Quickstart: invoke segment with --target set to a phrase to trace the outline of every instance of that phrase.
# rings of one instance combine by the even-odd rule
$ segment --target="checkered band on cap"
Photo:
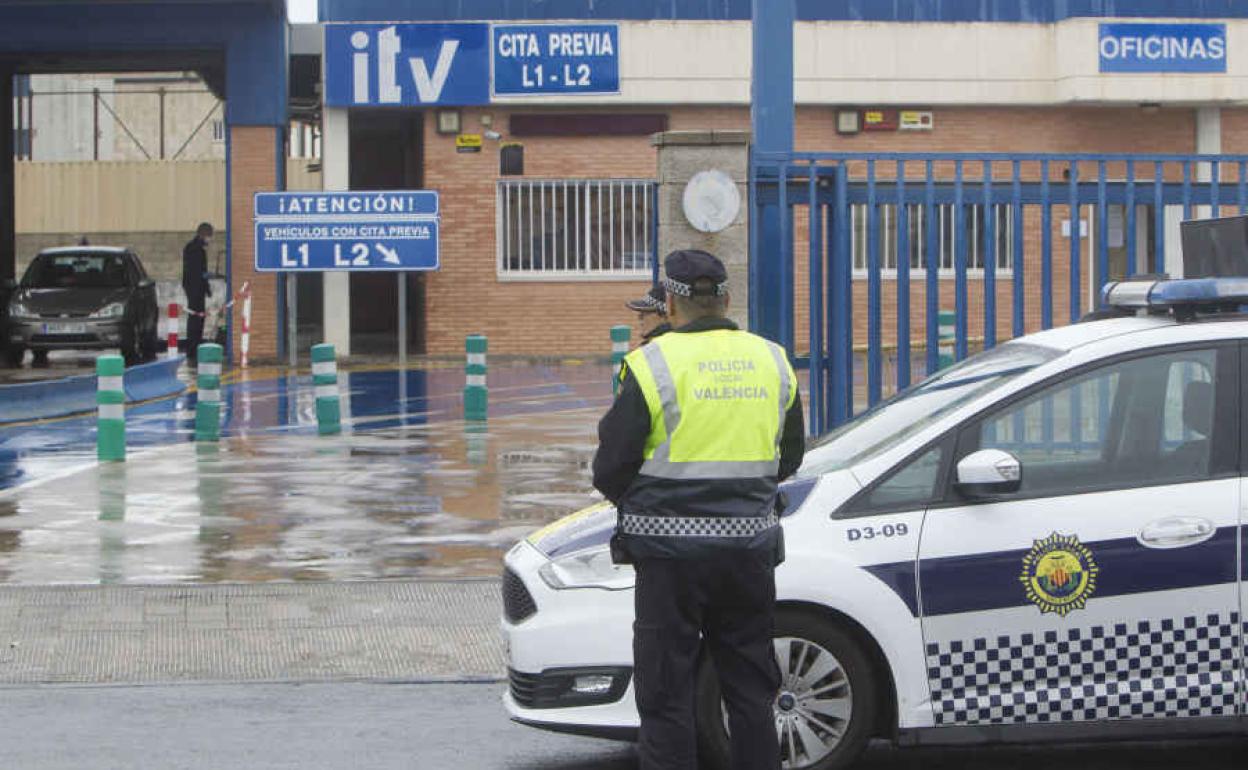
[[[926,656],[936,725],[1051,723],[1118,719],[1228,716],[1236,714],[1236,672],[1241,623],[1237,612],[1221,615],[1154,620],[989,638],[978,638],[926,644]]]
[[[778,519],[774,514],[769,516],[748,518],[719,516],[713,517],[651,516],[621,514],[619,523],[620,531],[625,534],[648,536],[696,537],[751,537],[778,525]]]
[[[660,281],[667,291],[673,294],[685,297],[689,297],[693,296],[693,287],[689,284],[665,277]],[[715,296],[722,296],[728,293],[728,282],[721,282],[715,286]]]

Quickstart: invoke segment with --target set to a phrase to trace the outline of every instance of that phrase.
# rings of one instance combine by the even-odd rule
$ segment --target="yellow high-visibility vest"
[[[665,479],[717,479],[777,476],[785,414],[797,398],[797,379],[782,347],[741,330],[720,329],[701,332],[666,334],[629,354],[625,360],[641,388],[651,415],[651,429],[646,444],[641,474]]]

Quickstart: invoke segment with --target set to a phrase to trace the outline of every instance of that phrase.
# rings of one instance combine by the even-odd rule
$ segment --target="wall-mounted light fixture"
[[[437,111],[437,132],[440,134],[448,134],[452,135],[461,133],[461,114],[459,110],[455,109],[443,109]]]

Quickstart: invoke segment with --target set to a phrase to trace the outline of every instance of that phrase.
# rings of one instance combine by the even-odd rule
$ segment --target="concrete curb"
[[[0,385],[0,424],[59,417],[96,411],[97,376],[93,375],[78,375],[58,379],[6,385]],[[127,402],[136,402],[166,397],[183,392],[187,386],[176,377],[184,355],[130,367],[124,373],[124,386]]]

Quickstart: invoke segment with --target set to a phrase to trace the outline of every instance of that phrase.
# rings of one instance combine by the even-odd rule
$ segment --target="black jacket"
[[[187,298],[188,305],[192,310],[204,311],[205,295],[210,294],[207,278],[207,255],[204,242],[197,236],[186,244],[183,251],[183,264],[182,285]]]
[[[621,512],[653,516],[700,516],[737,513],[744,516],[764,515],[774,509],[777,484],[797,471],[805,451],[805,424],[799,395],[787,412],[781,441],[778,478],[762,479],[682,480],[677,487],[641,475],[645,444],[651,428],[651,414],[637,380],[625,365],[621,374],[622,383],[614,404],[599,423],[599,447],[593,462],[593,483]],[[695,558],[722,552],[725,547],[740,546],[738,542],[717,538],[674,538],[617,534],[611,545],[616,562],[628,562],[643,558]],[[668,333],[694,333],[716,329],[737,329],[734,323],[725,319],[702,319]],[[779,528],[755,536],[746,546],[750,549],[767,549],[782,553]]]
[[[648,343],[673,330],[671,324],[667,322],[663,322],[652,329],[648,332],[642,335],[642,344]]]

